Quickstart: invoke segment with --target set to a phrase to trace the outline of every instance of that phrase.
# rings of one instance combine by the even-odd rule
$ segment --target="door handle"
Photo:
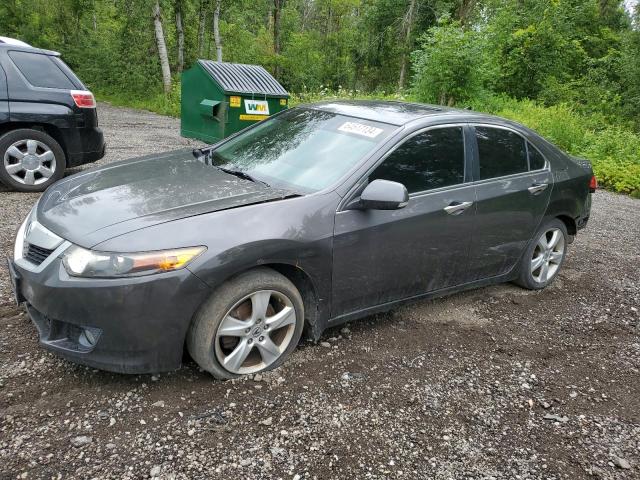
[[[474,203],[469,201],[467,202],[453,202],[448,206],[443,208],[445,212],[451,215],[457,215],[461,214]]]
[[[543,191],[547,188],[548,184],[544,183],[535,183],[527,189],[532,194],[537,194]]]

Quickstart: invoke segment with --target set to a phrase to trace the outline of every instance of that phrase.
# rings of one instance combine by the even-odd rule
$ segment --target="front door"
[[[469,267],[470,280],[476,280],[505,274],[512,270],[540,223],[548,204],[553,184],[553,179],[549,166],[540,152],[520,135],[510,129],[487,126],[476,126],[477,152],[477,201],[473,244],[471,249]]]
[[[475,191],[473,186],[466,185],[465,152],[464,128],[459,126],[432,128],[412,136],[389,154],[368,176],[368,180],[382,179],[400,182],[406,186],[410,194],[409,204],[402,209],[392,211],[372,210],[344,210],[336,214],[334,238],[332,316],[336,317],[375,306],[463,283],[465,274],[475,211]]]

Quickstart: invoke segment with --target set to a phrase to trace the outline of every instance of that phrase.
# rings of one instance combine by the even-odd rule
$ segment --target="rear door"
[[[343,210],[336,214],[334,242],[332,312],[333,317],[455,285],[464,279],[473,224],[475,192],[474,187],[468,184],[471,178],[470,165],[466,163],[465,126],[446,126],[432,128],[417,133],[405,140],[363,179],[363,185],[377,178],[399,182],[406,186],[410,195],[409,203],[405,208],[393,211],[371,210]]]
[[[0,124],[9,120],[9,111],[8,92],[6,76],[5,72],[2,66],[0,64]]]
[[[540,223],[548,204],[553,184],[553,180],[548,163],[540,152],[515,131],[506,127],[487,125],[476,125],[474,128],[476,141],[474,171],[477,193],[474,239],[471,248],[469,263],[469,281],[501,275],[509,272],[514,266]]]

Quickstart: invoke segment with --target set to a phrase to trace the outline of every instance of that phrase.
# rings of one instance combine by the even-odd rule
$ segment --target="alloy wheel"
[[[14,181],[26,185],[38,185],[46,182],[54,175],[56,168],[56,160],[53,151],[45,144],[37,140],[29,139],[24,139],[13,143],[6,151],[4,155],[4,168]]]
[[[269,367],[284,353],[291,342],[297,323],[297,319],[295,309],[291,300],[281,292],[270,290],[260,290],[247,295],[239,301],[226,313],[217,329],[215,340],[215,350],[216,358],[227,371],[236,374],[248,374],[257,372]]]
[[[559,269],[563,258],[565,247],[565,239],[561,230],[557,228],[553,228],[544,232],[539,238],[534,249],[531,261],[531,273],[534,280],[539,283],[545,283],[551,280],[555,276]]]

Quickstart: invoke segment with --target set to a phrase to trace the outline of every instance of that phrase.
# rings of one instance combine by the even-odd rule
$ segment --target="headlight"
[[[195,258],[206,250],[206,247],[202,246],[160,251],[133,253],[123,253],[101,252],[89,250],[76,246],[72,246],[65,253],[63,257],[63,263],[67,272],[71,275],[82,277],[115,277],[138,276],[177,270],[184,267]]]

